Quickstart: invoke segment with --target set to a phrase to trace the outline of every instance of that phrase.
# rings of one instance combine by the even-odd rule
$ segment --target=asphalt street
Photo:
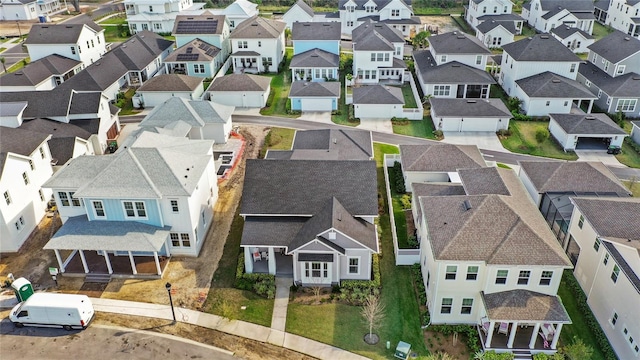
[[[5,65],[8,70],[12,65],[26,58],[28,55],[26,48],[23,48],[19,43],[14,46],[9,48],[3,52],[2,52],[1,56],[5,58]],[[7,47],[9,46],[4,46]]]

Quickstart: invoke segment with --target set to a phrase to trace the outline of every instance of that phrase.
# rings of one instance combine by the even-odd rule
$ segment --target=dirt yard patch
[[[449,15],[444,16],[420,16],[421,23],[426,25],[431,28],[432,34],[435,34],[435,29],[437,29],[438,34],[455,31],[460,31],[460,29]]]
[[[453,336],[446,336],[441,333],[430,331],[425,331],[425,342],[430,352],[434,353],[441,352],[451,355],[453,359],[465,359],[470,358],[466,344],[466,337],[460,334],[454,342]]]

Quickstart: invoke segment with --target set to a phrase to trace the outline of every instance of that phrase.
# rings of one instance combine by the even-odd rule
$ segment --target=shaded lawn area
[[[606,26],[601,24],[597,22],[594,22],[593,30],[592,35],[595,39],[596,41],[608,35],[614,31],[614,29],[609,26]]]
[[[638,179],[633,185],[631,181],[622,181],[624,185],[632,191],[634,197],[640,197],[640,179]]]
[[[375,359],[388,359],[393,357],[395,347],[400,340],[412,344],[412,350],[424,356],[429,353],[424,344],[424,338],[420,323],[419,309],[413,288],[410,267],[406,266],[400,267],[395,266],[390,228],[389,216],[385,213],[381,215],[379,225],[383,231],[380,239],[382,255],[380,260],[381,282],[382,280],[381,298],[386,307],[384,319],[375,331],[380,337],[380,342],[376,345],[367,345],[362,338],[369,331],[360,314],[360,307],[341,304],[305,305],[299,304],[289,304],[287,316],[287,331],[348,350]],[[379,193],[386,200],[382,162],[384,153],[399,153],[397,146],[375,143],[374,152],[378,167],[377,173]],[[386,350],[386,341],[391,341],[391,349]],[[385,210],[387,205],[385,200]]]
[[[619,162],[627,166],[634,168],[640,168],[640,156],[630,144],[626,141],[624,141],[622,146],[622,150],[620,154],[616,155],[615,156]]]
[[[425,15],[440,15],[459,14],[465,11],[463,7],[449,7],[451,8],[435,7],[423,6],[422,4],[412,3],[412,8],[416,16]]]
[[[604,360],[605,358],[598,345],[594,334],[587,323],[584,314],[578,309],[578,301],[564,280],[559,285],[558,293],[572,321],[572,324],[563,326],[560,336],[560,341],[563,345],[572,344],[574,336],[576,336],[584,341],[584,343],[592,347],[594,351],[590,360]],[[569,273],[564,276],[573,276],[571,270],[564,270]]]
[[[401,199],[403,195],[396,192],[396,187],[395,189],[394,182],[395,172],[393,168],[386,168],[389,178],[392,198],[393,210],[398,242],[398,247],[404,249],[412,248],[408,244],[408,236],[407,231],[406,216],[403,208]],[[402,174],[398,175],[402,177]]]
[[[120,29],[116,26],[107,26],[105,27],[104,28],[104,32],[105,40],[107,43],[116,42],[123,42],[129,39],[130,38],[121,34],[122,29]]]
[[[269,133],[266,135],[264,145],[260,151],[259,158],[263,158],[266,154],[267,150],[290,150],[293,142],[293,138],[296,132],[294,129],[284,128],[279,128],[275,127],[270,129]]]
[[[293,55],[293,48],[286,49],[286,59],[283,71],[277,74],[261,74],[272,78],[271,83],[271,92],[269,96],[268,105],[260,110],[261,115],[267,115],[296,118],[300,116],[298,115],[287,114],[287,102],[289,101],[288,96],[291,85],[291,81],[289,67],[290,62]],[[274,66],[278,66],[275,63]]]
[[[402,84],[401,88],[403,95],[404,101],[405,103],[404,108],[418,108],[411,86],[408,83],[403,85]]]
[[[547,130],[548,126],[548,122],[540,121],[519,121],[511,120],[510,123],[511,136],[500,140],[503,146],[509,151],[524,154],[568,160],[575,160],[579,157],[573,152],[564,152],[550,134],[547,139],[540,143],[538,143],[535,137],[536,130],[541,129]]]
[[[135,88],[131,88],[125,92],[125,101],[124,105],[119,113],[119,115],[130,115],[139,113],[142,110],[135,110],[133,106],[132,97],[133,97],[135,93]]]
[[[475,31],[471,28],[464,18],[463,16],[456,15],[452,15],[451,18],[461,30],[471,35],[475,35]]]
[[[333,123],[341,125],[352,126],[354,127],[360,125],[360,120],[349,120],[349,112],[353,110],[351,105],[347,105],[345,101],[345,92],[343,87],[340,92],[340,97],[338,103],[338,111],[333,113],[331,117]],[[342,87],[345,83],[345,75],[341,73],[340,76],[340,81]]]
[[[101,21],[98,21],[99,24],[115,25],[122,24],[127,24],[126,16],[122,15],[123,16],[118,15]]]
[[[419,137],[428,139],[437,140],[433,133],[434,129],[435,130],[430,116],[424,116],[422,120],[411,120],[399,122],[392,122],[393,130],[394,133],[397,134]]]

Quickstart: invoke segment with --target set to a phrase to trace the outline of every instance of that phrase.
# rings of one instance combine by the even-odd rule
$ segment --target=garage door
[[[496,131],[496,124],[497,120],[493,119],[465,119],[462,124],[462,128],[461,131],[478,131],[476,132],[485,131]]]
[[[323,99],[301,99],[301,105],[302,111],[332,111],[332,98],[325,98]]]
[[[448,118],[446,119],[442,119],[442,126],[441,130],[444,131],[455,132],[459,131],[460,127],[460,119],[452,118]],[[435,127],[438,127],[440,123],[438,122]]]

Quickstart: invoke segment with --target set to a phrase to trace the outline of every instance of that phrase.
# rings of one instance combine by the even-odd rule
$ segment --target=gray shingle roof
[[[547,71],[542,73],[525,78],[516,81],[516,83],[530,98],[565,98],[596,99],[597,97],[590,92],[585,86],[574,80],[569,79],[551,72]]]
[[[22,116],[26,119],[55,117],[58,116],[66,116],[70,114],[97,114],[99,111],[99,106],[102,95],[100,92],[77,92],[63,88],[61,85],[50,91],[1,92],[1,103],[12,102],[27,102],[28,104]]]
[[[11,128],[2,126],[0,129],[0,175],[2,173],[6,159],[9,153],[20,154],[18,155],[28,156],[32,153],[50,136],[42,133],[19,128]]]
[[[305,217],[299,217],[247,216],[244,221],[241,243],[242,246],[279,246],[288,247],[292,240],[299,232],[309,218]]]
[[[487,166],[477,146],[473,145],[431,144],[426,145],[400,145],[400,152],[402,159],[402,165],[403,171],[446,172],[454,172],[458,169],[479,168]]]
[[[567,134],[588,134],[617,135],[626,135],[626,132],[610,119],[606,114],[598,113],[591,114],[549,114],[552,120],[556,122]]]
[[[413,195],[418,199],[423,196],[441,196],[462,195],[466,194],[463,186],[458,184],[446,183],[413,183],[411,184]],[[422,218],[422,206],[415,206],[417,214],[417,220]]]
[[[391,3],[391,0],[373,0],[373,2],[377,5],[377,9],[380,10],[390,3]],[[356,9],[360,10],[364,10],[364,6],[369,0],[353,0],[356,4]],[[349,0],[339,0],[338,5],[338,9],[343,9],[345,5]],[[408,6],[410,9],[412,1],[410,0],[401,0],[401,2]]]
[[[455,31],[447,33],[431,36],[428,39],[430,46],[435,50],[437,54],[491,54],[491,51],[478,39],[476,37],[462,32]]]
[[[490,194],[505,195],[510,195],[510,193],[503,181],[496,167],[485,167],[487,168],[465,169],[459,169],[458,173],[462,182],[466,195],[486,195]]]
[[[22,124],[20,128],[37,132],[52,136],[48,143],[52,158],[57,160],[58,165],[65,164],[73,155],[75,144],[75,139],[79,138],[87,140],[93,133],[73,124],[44,119],[35,119],[26,121]]]
[[[354,87],[353,90],[353,104],[400,104],[404,105],[404,100],[402,91],[399,87],[376,85],[364,85],[366,86]]]
[[[333,197],[337,198],[349,213],[355,216],[377,216],[378,212],[377,195],[377,179],[375,162],[371,161],[299,160],[295,161],[281,160],[254,160],[248,159],[246,165],[246,169],[242,203],[240,213],[244,215],[260,214],[269,215],[312,215],[316,213]]]
[[[421,24],[420,17],[416,16],[412,16],[408,18],[400,19],[393,19],[389,18],[381,20],[379,15],[370,15],[372,16],[359,17],[357,21],[368,21],[370,20],[376,23],[391,25],[417,25]]]
[[[343,129],[324,129],[318,130],[296,131],[291,151],[268,151],[266,158],[271,159],[314,160],[369,160],[373,158],[373,151],[371,133],[370,131]]]
[[[589,62],[580,64],[578,72],[608,95],[614,97],[633,97],[640,98],[640,74],[634,73],[628,73],[614,77],[612,77],[592,63]]]
[[[424,82],[430,84],[494,84],[496,83],[492,76],[487,72],[456,61],[452,61],[441,65],[437,65],[429,50],[413,51],[414,64],[416,69],[420,74]]]
[[[28,103],[25,101],[2,101],[0,108],[0,116],[5,117],[12,117],[17,116],[27,107]]]
[[[290,64],[290,68],[335,68],[339,67],[339,55],[315,48],[295,55],[292,58]]]
[[[162,74],[154,77],[145,82],[136,92],[149,92],[158,91],[162,92],[166,91],[177,92],[191,92],[193,91],[203,84],[204,78],[178,74]]]
[[[28,64],[27,66],[20,70],[12,73],[7,73],[0,77],[0,86],[35,86],[55,75],[63,75],[70,71],[82,63],[76,60],[70,59],[56,54],[52,54]]]
[[[556,11],[559,9],[566,9],[572,12],[589,12],[593,13],[594,6],[592,0],[540,0],[540,4],[543,11]]]
[[[194,39],[174,51],[165,58],[163,62],[212,62],[215,57],[220,53],[221,49],[217,47],[199,39]]]
[[[558,295],[548,295],[527,290],[519,289],[488,294],[481,292],[482,299],[489,319],[493,321],[549,322],[560,323],[571,323],[571,320]]]
[[[201,100],[189,100],[179,97],[171,97],[163,103],[155,107],[143,120],[140,124],[141,127],[165,127],[177,121],[183,121],[193,127],[203,127],[207,124],[216,123],[226,123],[230,121],[234,107],[220,104],[211,101]]]
[[[26,45],[39,44],[76,44],[79,40],[80,35],[85,26],[93,31],[98,32],[104,30],[99,26],[91,21],[92,25],[84,22],[74,23],[67,22],[58,24],[35,24],[33,25],[25,42]]]
[[[341,38],[341,22],[294,22],[292,25],[291,37],[293,41],[300,40],[334,40],[339,41]]]
[[[640,52],[640,40],[626,34],[616,29],[615,31],[601,39],[588,46],[588,49],[593,52],[615,64],[631,56]]]
[[[608,11],[610,3],[610,1],[608,0],[598,0],[594,1],[594,7],[601,10]]]
[[[291,7],[296,6],[298,7],[306,13],[311,16],[315,16],[314,11],[304,0],[299,0]]]
[[[600,162],[576,162],[522,161],[519,164],[522,171],[524,171],[531,181],[536,191],[541,194],[549,192],[596,192],[605,193],[607,192],[616,193],[622,196],[628,196],[630,192],[605,165]]]
[[[429,101],[436,117],[489,117],[494,118],[499,117],[508,121],[512,116],[508,109],[501,99],[468,99],[446,98],[431,98]]]
[[[231,33],[229,37],[232,39],[257,39],[278,38],[283,33],[286,26],[286,23],[279,21],[272,20],[256,16],[254,16],[245,20],[237,26]]]
[[[213,15],[208,10],[199,15],[180,15],[176,16],[172,33],[181,35],[190,34],[222,34],[222,33],[226,19],[225,15]]]
[[[578,28],[566,26],[559,26],[555,28],[550,31],[555,35],[556,35],[562,39],[565,39],[570,36],[576,33],[579,33],[583,38],[588,39],[594,39],[594,37],[593,36]]]
[[[634,247],[640,250],[640,207],[640,198],[632,198],[628,197],[620,198],[576,198],[571,199],[588,221],[598,235],[612,241],[621,243],[627,246]]]
[[[230,74],[215,79],[207,91],[265,91],[270,87],[271,78],[269,77],[246,74]]]
[[[382,23],[375,23],[371,20],[367,20],[357,27],[352,32],[352,37],[353,47],[355,51],[394,51],[395,49],[393,43],[404,43],[404,37],[400,31]]]
[[[549,34],[538,34],[531,37],[522,39],[502,46],[504,52],[517,61],[530,61],[553,62],[576,62],[580,61],[579,57],[559,41]]]
[[[340,82],[335,81],[329,82],[314,82],[298,81],[294,81],[291,85],[289,97],[340,97],[340,89],[341,85]]]
[[[481,22],[489,21],[493,20],[501,22],[507,21],[511,22],[520,21],[525,21],[522,17],[517,14],[511,13],[507,13],[503,14],[499,14],[495,15],[491,14],[485,15],[478,17],[478,20]]]
[[[86,14],[81,14],[83,15],[76,16],[66,20],[62,23],[60,23],[57,25],[64,24],[82,24],[86,25],[97,32],[103,31],[105,29],[100,26],[100,25],[93,21],[93,20],[90,16]]]
[[[502,26],[504,29],[513,34],[516,34],[517,31],[513,22],[514,21],[503,21],[487,20],[478,25],[476,28],[480,33],[486,33],[492,30],[497,27]]]

